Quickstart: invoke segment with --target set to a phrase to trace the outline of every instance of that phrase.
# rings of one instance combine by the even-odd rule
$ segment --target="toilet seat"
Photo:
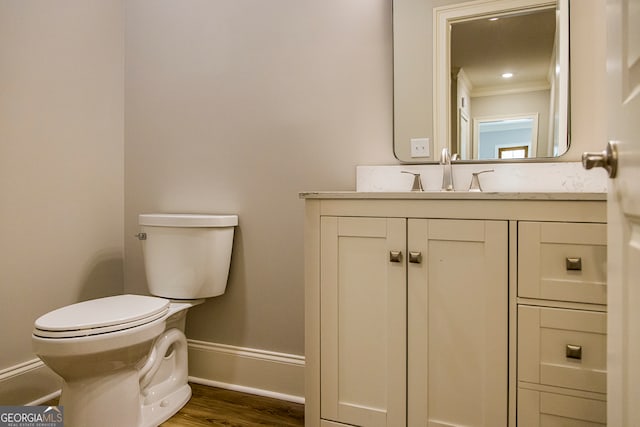
[[[117,295],[83,302],[60,308],[44,315],[36,320],[33,334],[38,337],[45,338],[79,338],[120,331],[143,325],[166,316],[169,310],[170,301],[162,298],[138,295]]]

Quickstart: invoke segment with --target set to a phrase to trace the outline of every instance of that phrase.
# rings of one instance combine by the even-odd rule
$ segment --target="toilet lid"
[[[80,337],[114,332],[145,324],[162,317],[168,312],[170,302],[162,298],[138,295],[119,295],[110,297],[101,298],[78,303],[57,309],[38,318],[35,323],[34,335],[47,338],[61,338]]]

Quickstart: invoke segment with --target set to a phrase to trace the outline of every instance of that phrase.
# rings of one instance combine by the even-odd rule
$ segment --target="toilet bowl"
[[[190,398],[191,390],[187,382],[187,345],[184,329],[187,310],[208,298],[224,293],[228,276],[234,228],[237,224],[237,215],[148,214],[139,216],[147,280],[151,294],[160,296],[121,295],[86,301],[57,309],[42,316],[36,320],[32,337],[33,349],[43,362],[64,379],[59,405],[64,406],[65,426],[157,426],[177,412]]]

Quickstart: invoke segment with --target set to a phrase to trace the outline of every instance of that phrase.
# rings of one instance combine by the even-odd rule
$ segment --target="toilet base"
[[[65,407],[65,424],[76,427],[82,426],[103,427],[123,426],[132,427],[155,427],[168,419],[182,408],[190,398],[192,393],[188,384],[187,347],[186,338],[181,330],[174,328],[163,331],[152,343],[148,341],[130,347],[92,355],[81,355],[76,358],[68,357],[57,358],[50,356],[45,360],[50,367],[54,366],[63,374],[63,384],[60,405]],[[110,368],[124,363],[124,368],[114,370]]]
[[[106,427],[131,425],[132,421],[137,420],[137,427],[155,427],[167,420],[181,409],[190,399],[192,392],[189,384],[184,384],[174,391],[158,400],[145,405],[137,387],[138,377],[137,371],[130,370],[110,376],[110,381],[106,382],[102,379],[95,381],[84,381],[80,384],[65,384],[61,398],[60,405],[65,406],[65,421],[71,426],[102,426]],[[73,401],[73,405],[67,405],[68,401]],[[114,383],[121,386],[114,387]]]
[[[166,396],[160,400],[148,405],[143,405],[141,409],[141,421],[138,427],[155,427],[167,420],[181,409],[190,399],[192,392],[189,385],[185,384],[167,396]]]

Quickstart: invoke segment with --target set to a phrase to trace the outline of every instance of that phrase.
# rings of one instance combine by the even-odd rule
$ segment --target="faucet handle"
[[[472,173],[472,178],[469,189],[467,190],[470,192],[482,192],[482,189],[480,184],[479,175],[484,173],[493,172],[494,172],[493,168],[492,170],[486,170]]]
[[[424,191],[421,180],[421,176],[420,173],[416,173],[408,171],[401,171],[401,173],[403,173],[410,174],[414,176],[414,178],[412,186],[411,191],[417,191],[421,192]]]

